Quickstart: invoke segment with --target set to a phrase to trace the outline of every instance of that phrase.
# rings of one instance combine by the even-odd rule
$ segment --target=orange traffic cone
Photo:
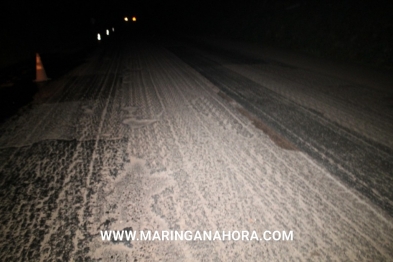
[[[47,77],[47,76],[44,68],[39,54],[37,52],[36,55],[36,80],[35,78],[34,82],[41,82],[46,81],[51,79]]]

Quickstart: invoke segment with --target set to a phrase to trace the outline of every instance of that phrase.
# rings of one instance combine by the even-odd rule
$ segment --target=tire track
[[[349,131],[338,127],[325,119],[318,118],[279,95],[256,83],[208,59],[184,49],[168,48],[174,53],[225,92],[229,96],[240,103],[243,107],[256,115],[286,137],[297,146],[330,170],[344,182],[366,197],[390,215],[393,209],[392,202],[393,197],[390,192],[391,178],[388,174],[392,168],[393,161],[372,148],[378,145],[371,147],[368,142],[360,143],[351,138],[356,135]],[[379,146],[380,151],[388,150],[386,154],[391,155],[389,149]],[[370,178],[369,174],[375,174]]]
[[[219,90],[207,79],[167,50],[143,41],[105,51],[98,61],[112,61],[106,64],[93,62],[92,68],[100,69],[101,74],[93,82],[101,85],[83,88],[62,102],[83,101],[71,115],[80,114],[75,121],[75,134],[80,134],[73,140],[45,140],[22,148],[16,158],[3,169],[7,177],[17,174],[13,179],[0,184],[1,211],[0,228],[5,233],[0,240],[0,260],[15,260],[42,261],[49,260],[108,261],[115,260],[205,261],[300,260],[335,260],[378,261],[392,259],[392,219],[377,213],[374,207],[338,182],[336,178],[315,163],[303,153],[285,150],[277,146],[241,112],[242,106],[218,94]],[[260,235],[265,230],[293,230],[295,239],[291,242],[201,241],[102,241],[99,230],[250,230],[256,230]],[[122,123],[124,119],[158,120],[148,125],[134,126]],[[56,119],[53,115],[45,125],[56,125]],[[78,85],[89,84],[82,76]],[[6,157],[11,151],[0,151]],[[6,241],[13,242],[11,248]]]
[[[171,84],[171,86],[174,86],[178,88],[178,90],[183,90],[179,93],[183,92],[187,92],[186,85],[184,85],[184,83],[179,84],[181,85]],[[240,161],[236,162],[237,161],[232,158],[227,160],[229,161],[227,162],[234,162],[234,166],[243,166],[243,165]],[[166,75],[172,75],[174,74],[168,72],[161,75],[157,75],[157,79],[160,79],[162,82]],[[283,217],[282,215],[281,218],[275,217],[275,221],[279,221],[282,220],[282,224],[289,224],[286,222],[284,222]],[[222,137],[228,137],[224,135],[225,136],[215,136],[215,139],[212,141],[218,141],[222,140]],[[211,121],[208,126],[211,126],[206,130],[218,130],[210,125],[213,123],[216,121]],[[372,250],[370,250],[371,253],[380,252],[381,252],[381,254],[385,253],[386,254],[384,250],[376,251],[376,249]],[[276,183],[269,186],[267,187],[274,188],[278,186],[279,186],[279,182],[274,182]],[[180,97],[174,100],[179,101],[185,101],[186,99],[185,97],[181,98]],[[272,201],[267,204],[267,206],[273,206],[275,201],[272,198]],[[227,148],[223,151],[230,155],[229,151],[230,152],[232,148]],[[341,228],[337,228],[333,231],[338,233],[343,230]],[[289,203],[291,204],[288,204],[286,210],[291,209],[291,205],[293,205],[293,203]],[[190,153],[195,157],[196,155],[200,155],[200,153],[194,152]],[[179,80],[179,76],[178,76],[173,75],[173,79]],[[174,130],[184,130],[182,129],[179,124],[179,128],[174,128]],[[201,123],[205,123],[206,119],[201,118]],[[212,189],[207,192],[217,192],[217,190],[213,189]],[[205,116],[207,115],[205,114],[198,114],[198,117]],[[169,64],[162,67],[165,68],[170,68]],[[331,240],[325,240],[328,244],[329,242],[333,243],[333,241]],[[318,231],[322,231],[323,230],[321,226],[320,226]],[[351,226],[348,228],[357,228],[357,226]],[[240,152],[248,151],[243,149],[244,150],[239,149]],[[246,171],[248,169],[249,171],[249,166],[245,166]],[[348,235],[344,235],[341,237],[345,238],[349,236]],[[197,172],[194,167],[193,172],[193,173],[197,173]],[[178,66],[175,68],[181,68],[185,66],[183,66]],[[191,112],[187,112],[187,115],[193,114]],[[284,186],[281,187],[285,188],[288,188],[288,185]],[[209,150],[211,153],[211,151],[216,152],[216,150],[212,149],[214,150]],[[179,137],[182,135],[178,134],[175,136]],[[302,197],[306,198],[307,194],[307,193]],[[188,108],[187,106],[183,106],[184,109]],[[273,213],[278,210],[271,210]],[[220,143],[221,146],[225,144],[226,143]],[[254,178],[252,183],[253,184],[255,184]],[[253,157],[248,156],[248,160],[249,159]],[[286,173],[290,173],[292,171],[287,171]],[[274,194],[276,192],[274,191],[270,193]],[[254,175],[250,174],[249,176],[251,177]],[[319,195],[316,199],[320,199]],[[247,159],[245,156],[244,158],[240,158],[243,159]],[[280,203],[284,205],[285,202]],[[239,170],[240,172],[238,173],[244,173]],[[254,190],[256,191],[260,191],[259,188],[258,190]],[[187,154],[184,151],[183,154]],[[317,204],[313,206],[318,206],[318,204]],[[374,238],[378,240],[378,237]],[[337,249],[340,246],[336,246]],[[293,173],[299,173],[297,172],[299,171],[295,172]],[[206,179],[205,177],[202,181]],[[286,181],[282,179],[281,181]],[[181,89],[178,87],[181,86]],[[295,171],[293,169],[292,172]],[[373,247],[375,248],[377,245]],[[203,161],[206,162],[207,160]],[[290,216],[289,213],[288,216]],[[170,92],[165,92],[168,93]],[[183,118],[178,118],[181,119]],[[183,126],[185,125],[180,125]],[[226,162],[228,161],[223,161]],[[235,186],[234,189],[236,188]],[[351,247],[346,247],[349,248]]]

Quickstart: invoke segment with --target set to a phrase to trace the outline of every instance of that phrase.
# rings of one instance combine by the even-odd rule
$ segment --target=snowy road
[[[368,88],[334,77],[287,65],[277,61],[251,57],[198,43],[189,44],[167,41],[139,41],[100,49],[84,64],[65,76],[42,87],[33,104],[23,109],[19,114],[0,126],[0,208],[1,212],[0,261],[307,261],[393,261],[393,176],[392,105],[382,99],[392,97],[391,91]],[[293,231],[293,241],[134,241],[130,243],[101,240],[100,230],[227,231]]]

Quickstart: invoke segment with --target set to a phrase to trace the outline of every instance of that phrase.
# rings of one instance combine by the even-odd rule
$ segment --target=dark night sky
[[[0,37],[2,50],[9,48],[17,48],[49,46],[53,43],[77,38],[82,35],[91,34],[100,28],[121,24],[124,16],[137,15],[139,26],[148,34],[164,32],[208,34],[221,35],[227,37],[265,41],[269,41],[273,43],[286,43],[289,47],[319,49],[327,50],[331,46],[347,46],[347,50],[367,46],[374,49],[385,50],[381,56],[391,55],[391,46],[393,31],[393,24],[391,16],[392,6],[388,1],[357,1],[353,0],[341,1],[287,0],[279,1],[275,0],[227,1],[211,1],[203,0],[199,1],[149,0],[141,1],[109,0],[38,0],[34,1],[20,0],[14,0],[0,3],[1,17]],[[95,27],[91,25],[91,18],[95,18],[96,22]]]
[[[146,1],[104,0],[86,0],[82,1],[72,0],[36,1],[16,0],[1,3],[1,9],[4,14],[2,18],[7,26],[2,28],[2,32],[13,32],[15,29],[20,30],[24,33],[27,31],[57,31],[60,29],[72,31],[72,26],[78,26],[83,27],[89,24],[90,18],[93,17],[102,24],[111,23],[121,18],[125,15],[131,15],[135,14],[151,25],[159,27],[163,25],[169,26],[173,28],[191,26],[195,29],[198,25],[202,26],[208,22],[215,22],[219,19],[223,19],[237,13],[242,13],[257,6],[260,1],[251,1],[235,3],[228,2],[208,1],[204,0],[198,1],[177,1],[169,0],[165,1],[155,0]]]
[[[43,34],[47,33],[56,34],[60,31],[65,32],[72,32],[76,30],[82,30],[89,26],[90,18],[94,17],[98,23],[104,25],[109,23],[119,22],[124,15],[138,15],[142,22],[151,26],[164,27],[175,29],[202,30],[226,23],[232,24],[234,27],[249,23],[252,27],[265,16],[271,16],[275,11],[279,14],[293,8],[294,13],[297,9],[307,8],[309,17],[304,17],[305,21],[314,16],[319,16],[323,19],[330,20],[335,12],[339,16],[349,15],[353,19],[367,19],[369,23],[378,23],[381,16],[388,16],[390,12],[387,5],[377,1],[323,1],[295,0],[277,1],[273,0],[251,1],[237,1],[237,3],[229,1],[170,1],[149,0],[144,1],[104,0],[86,0],[82,1],[70,0],[38,1],[15,0],[1,3],[3,25],[1,29],[2,36],[14,34],[29,34],[33,33]],[[313,26],[311,23],[306,26]]]

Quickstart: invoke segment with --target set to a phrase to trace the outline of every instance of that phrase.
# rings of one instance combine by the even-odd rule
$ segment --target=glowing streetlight
[[[97,40],[100,41],[101,40],[101,36],[98,32],[97,36]]]
[[[113,26],[112,28],[112,32],[116,31],[115,30]]]
[[[132,19],[133,23],[134,22],[137,20],[135,16],[133,16]]]
[[[109,30],[107,28],[106,33],[106,35],[109,35]]]
[[[124,21],[128,22],[126,21],[128,21],[128,17],[124,17]]]

